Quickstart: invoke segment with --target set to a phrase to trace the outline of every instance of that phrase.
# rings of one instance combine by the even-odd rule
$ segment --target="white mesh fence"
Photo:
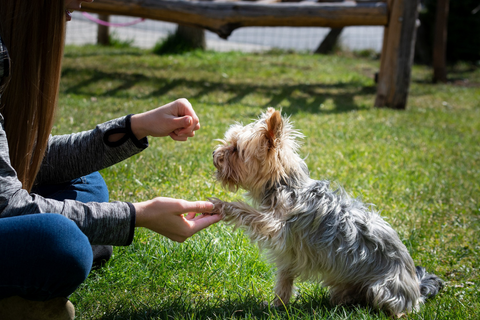
[[[329,31],[329,28],[309,27],[247,27],[235,30],[227,40],[222,39],[212,32],[206,31],[207,49],[219,51],[229,51],[233,50],[248,51],[260,51],[275,48],[303,51],[314,51]],[[119,40],[126,41],[132,41],[133,46],[150,49],[159,41],[175,31],[176,24],[147,19],[137,24],[126,27],[110,27],[110,33]],[[340,40],[341,46],[346,49],[353,50],[371,49],[378,52],[381,50],[383,35],[383,27],[377,26],[344,27]],[[86,44],[95,44],[97,40],[97,31],[98,25],[84,16],[79,12],[73,12],[72,21],[67,23],[67,34],[66,43],[79,45]],[[110,16],[110,23],[127,23],[137,20],[137,18],[118,16]]]

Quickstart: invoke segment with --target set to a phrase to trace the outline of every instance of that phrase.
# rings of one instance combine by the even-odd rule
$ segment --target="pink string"
[[[104,26],[113,27],[121,27],[130,26],[144,21],[145,19],[146,18],[142,18],[126,23],[111,23],[98,19],[91,15],[86,12],[81,12],[86,18],[96,23]]]

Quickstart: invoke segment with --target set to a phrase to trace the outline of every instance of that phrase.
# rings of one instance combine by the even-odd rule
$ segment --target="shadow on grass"
[[[412,77],[412,83],[435,86],[438,85],[450,85],[460,87],[466,87],[468,88],[473,87],[480,88],[480,67],[471,63],[464,62],[453,65],[448,66],[447,71],[447,83],[433,81],[433,74],[428,73],[421,78]]]
[[[203,99],[210,94],[217,92],[227,93],[233,97],[218,105],[230,105],[240,103],[248,95],[254,94],[261,95],[270,100],[261,107],[276,107],[287,104],[289,106],[283,106],[283,113],[294,114],[299,112],[318,113],[339,113],[370,108],[355,102],[355,97],[362,96],[374,95],[376,90],[375,86],[366,86],[362,83],[357,81],[328,84],[317,83],[309,84],[301,84],[231,83],[219,81],[191,80],[185,78],[173,79],[158,77],[150,77],[140,73],[106,72],[95,70],[84,70],[73,68],[67,68],[63,70],[62,76],[81,77],[82,79],[62,90],[67,94],[90,95],[100,97],[106,97],[148,99],[165,95],[178,88],[187,88],[195,92],[189,99]],[[148,93],[133,92],[136,86],[142,85],[157,88]],[[93,91],[103,87],[101,83],[114,82],[116,86],[106,88],[103,92]],[[327,100],[331,100],[334,107],[327,109],[322,108]]]
[[[379,319],[389,319],[388,317],[371,309],[352,306],[333,306],[329,303],[327,291],[310,295],[302,296],[286,308],[273,308],[257,297],[253,296],[243,296],[235,300],[221,301],[193,301],[188,297],[179,297],[160,306],[152,307],[138,308],[134,311],[126,310],[114,310],[111,312],[103,315],[100,319],[104,320],[123,319],[253,319],[296,319],[300,318],[305,319],[354,319],[363,318],[370,316]]]
[[[112,46],[90,45],[74,46],[76,45],[69,45],[69,50],[66,51],[64,55],[65,58],[83,58],[99,56],[107,55],[112,56],[143,56],[144,52],[141,49],[133,47],[127,47],[121,48]],[[75,48],[77,50],[71,50]]]

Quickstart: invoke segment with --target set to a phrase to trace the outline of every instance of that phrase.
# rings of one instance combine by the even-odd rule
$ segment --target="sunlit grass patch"
[[[135,48],[68,47],[64,61],[60,103],[54,134],[91,129],[98,123],[131,113],[143,112],[181,97],[189,98],[201,120],[201,128],[193,139],[183,143],[164,138],[150,139],[150,147],[140,154],[101,172],[109,185],[111,199],[135,202],[161,196],[200,200],[213,196],[226,200],[242,198],[242,193],[234,194],[225,191],[215,182],[211,154],[217,142],[229,126],[237,121],[247,124],[269,106],[280,108],[305,135],[300,153],[305,157],[313,178],[331,180],[333,185],[341,185],[351,194],[371,203],[397,231],[417,264],[423,265],[446,281],[447,287],[410,319],[476,319],[480,317],[479,245],[480,223],[480,71],[461,65],[452,73],[452,82],[440,85],[430,84],[431,71],[425,67],[414,66],[407,111],[372,108],[376,91],[373,77],[378,68],[378,60],[346,56],[321,56],[283,52],[267,54],[193,52],[181,55],[158,56]],[[297,295],[285,312],[264,305],[273,299],[275,269],[241,231],[219,223],[180,245],[146,230],[138,230],[132,246],[115,248],[112,260],[102,269],[92,272],[87,280],[71,297],[80,319],[387,319],[386,315],[359,306],[341,307],[330,305],[327,291],[316,283],[300,283]]]

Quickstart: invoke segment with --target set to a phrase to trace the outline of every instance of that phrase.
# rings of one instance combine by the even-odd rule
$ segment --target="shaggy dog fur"
[[[317,181],[310,178],[308,168],[297,152],[299,146],[298,139],[304,136],[294,129],[287,118],[282,118],[279,112],[270,108],[258,120],[245,126],[236,123],[226,133],[225,137],[213,153],[213,163],[217,169],[216,178],[229,190],[245,189],[253,207],[243,202],[224,202],[216,198],[210,199],[227,222],[246,230],[252,241],[257,242],[261,248],[266,250],[270,259],[277,266],[277,278],[274,305],[280,306],[289,302],[294,289],[293,282],[297,277],[303,280],[318,280],[329,289],[332,304],[365,304],[397,316],[416,310],[427,298],[435,296],[442,286],[442,282],[437,276],[426,273],[424,268],[416,267],[406,248],[390,225],[386,222],[369,206],[356,199],[352,198],[341,189],[331,191],[328,181]]]

